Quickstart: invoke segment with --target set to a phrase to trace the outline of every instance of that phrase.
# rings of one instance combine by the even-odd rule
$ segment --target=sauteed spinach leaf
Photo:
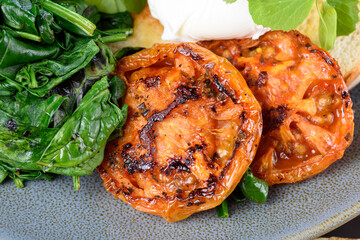
[[[105,145],[112,133],[118,135],[127,117],[127,106],[119,104],[119,100],[125,94],[126,85],[120,78],[112,76],[117,62],[114,56],[105,42],[126,38],[132,31],[133,20],[129,12],[112,15],[102,13],[94,6],[88,6],[84,0],[77,1],[73,0],[0,0],[0,184],[7,177],[13,179],[18,187],[24,187],[23,180],[45,179],[50,180],[53,174],[72,175],[75,190],[80,189],[79,176],[90,174],[102,162]],[[113,22],[104,24],[101,20],[108,20],[114,16]]]

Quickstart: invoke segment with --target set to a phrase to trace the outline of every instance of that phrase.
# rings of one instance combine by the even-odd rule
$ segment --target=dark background
[[[324,235],[323,237],[334,237],[353,238],[360,238],[360,216],[358,216],[358,217],[354,219],[342,226]]]

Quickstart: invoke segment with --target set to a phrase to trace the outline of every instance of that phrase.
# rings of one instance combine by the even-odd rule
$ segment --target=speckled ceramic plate
[[[115,198],[102,187],[102,181],[97,173],[81,178],[81,189],[77,192],[72,192],[72,180],[68,177],[60,177],[51,182],[40,181],[28,182],[24,189],[17,189],[12,182],[8,181],[1,186],[0,205],[0,239],[286,239],[310,239],[321,235],[337,227],[356,216],[360,213],[360,119],[360,86],[351,91],[356,120],[354,141],[343,158],[332,165],[324,172],[317,176],[304,182],[288,185],[275,186],[270,189],[270,197],[265,204],[257,204],[249,202],[238,205],[232,204],[229,209],[231,217],[227,219],[218,219],[215,210],[211,210],[196,214],[181,222],[169,223],[159,217],[136,211],[128,205]]]

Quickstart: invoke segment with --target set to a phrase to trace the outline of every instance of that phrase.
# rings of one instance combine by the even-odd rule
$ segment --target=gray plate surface
[[[352,146],[347,150],[343,159],[337,161],[324,172],[313,178],[300,183],[271,187],[269,200],[264,204],[257,204],[249,202],[238,205],[232,204],[229,209],[231,217],[227,219],[217,218],[215,210],[211,210],[196,214],[183,221],[175,223],[169,223],[159,217],[136,211],[130,206],[115,198],[102,187],[102,181],[97,173],[81,178],[81,189],[74,193],[72,189],[72,181],[70,177],[59,177],[51,182],[41,181],[27,182],[25,189],[17,189],[10,180],[0,186],[0,239],[173,239],[310,239],[321,235],[348,221],[360,213],[360,121],[360,86],[350,91],[354,103],[355,119],[355,134]]]

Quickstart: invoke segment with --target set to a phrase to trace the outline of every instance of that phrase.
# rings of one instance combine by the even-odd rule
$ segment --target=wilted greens
[[[23,180],[44,179],[48,180],[55,174],[73,176],[74,190],[79,188],[79,176],[90,174],[102,162],[105,145],[111,134],[119,134],[127,116],[127,106],[118,106],[118,100],[124,95],[126,87],[123,81],[113,75],[116,63],[115,57],[104,43],[123,40],[132,33],[133,19],[128,12],[109,14],[100,13],[96,6],[88,6],[84,0],[0,0],[0,183],[8,177],[14,180],[18,187],[24,187]]]
[[[259,203],[264,203],[267,199],[269,188],[266,182],[258,178],[253,175],[250,168],[244,173],[244,174],[240,182],[230,196],[237,203],[241,203],[247,199],[254,202]],[[222,203],[222,204],[216,207],[218,217],[225,218],[229,217],[227,198]]]

